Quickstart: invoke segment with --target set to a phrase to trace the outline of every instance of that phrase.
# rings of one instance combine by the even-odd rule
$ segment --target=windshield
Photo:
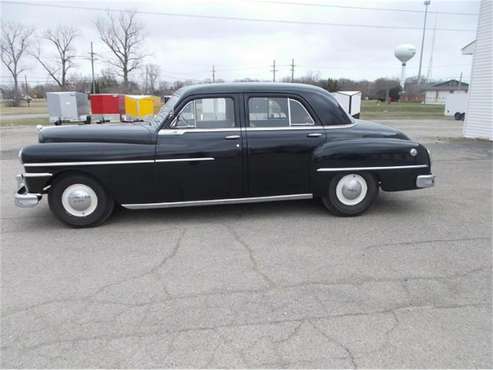
[[[179,98],[179,96],[177,95],[173,95],[162,107],[159,112],[159,113],[152,117],[153,118],[149,121],[151,125],[156,127],[160,125],[168,116],[173,110],[175,105]]]

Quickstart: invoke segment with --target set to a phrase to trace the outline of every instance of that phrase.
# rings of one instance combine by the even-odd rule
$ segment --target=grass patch
[[[21,119],[9,120],[8,117],[4,116],[0,122],[0,127],[22,126],[28,126],[45,125],[49,125],[48,120],[48,118],[35,118]]]
[[[48,113],[47,104],[45,99],[34,99],[30,104],[29,108],[24,100],[21,102],[19,107],[15,107],[7,106],[5,101],[0,102],[0,115],[5,116],[19,114],[35,114]]]
[[[444,112],[444,105],[431,105],[412,102],[393,102],[390,104],[372,100],[362,100],[361,117],[363,119],[445,119]]]

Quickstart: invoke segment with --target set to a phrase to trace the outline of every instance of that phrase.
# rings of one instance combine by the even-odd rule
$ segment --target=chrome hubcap
[[[350,174],[341,178],[337,184],[336,189],[336,195],[339,201],[345,205],[352,206],[356,205],[365,199],[368,189],[367,184],[365,180],[362,176],[355,174]]]
[[[84,217],[89,215],[94,212],[97,207],[98,199],[96,194],[93,189],[86,185],[82,184],[74,184],[67,187],[64,191],[62,195],[62,204],[65,210],[70,214],[77,217]]]

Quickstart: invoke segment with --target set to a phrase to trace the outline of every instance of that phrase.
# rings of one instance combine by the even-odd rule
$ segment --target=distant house
[[[493,140],[493,111],[492,107],[493,97],[493,65],[492,56],[493,34],[493,1],[481,0],[476,39],[461,49],[463,54],[473,56],[471,72],[471,87],[469,93],[464,125],[463,131],[465,137],[472,138],[480,138]]]
[[[454,79],[442,82],[426,87],[425,91],[425,104],[440,104],[445,105],[447,97],[451,94],[467,94],[469,86],[467,83],[466,83]]]

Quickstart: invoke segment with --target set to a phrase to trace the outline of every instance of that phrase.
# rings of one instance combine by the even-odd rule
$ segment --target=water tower
[[[397,46],[395,50],[395,57],[400,60],[402,64],[401,79],[401,85],[404,90],[405,77],[405,74],[406,62],[410,60],[416,53],[416,48],[414,45],[410,44],[404,44]]]

